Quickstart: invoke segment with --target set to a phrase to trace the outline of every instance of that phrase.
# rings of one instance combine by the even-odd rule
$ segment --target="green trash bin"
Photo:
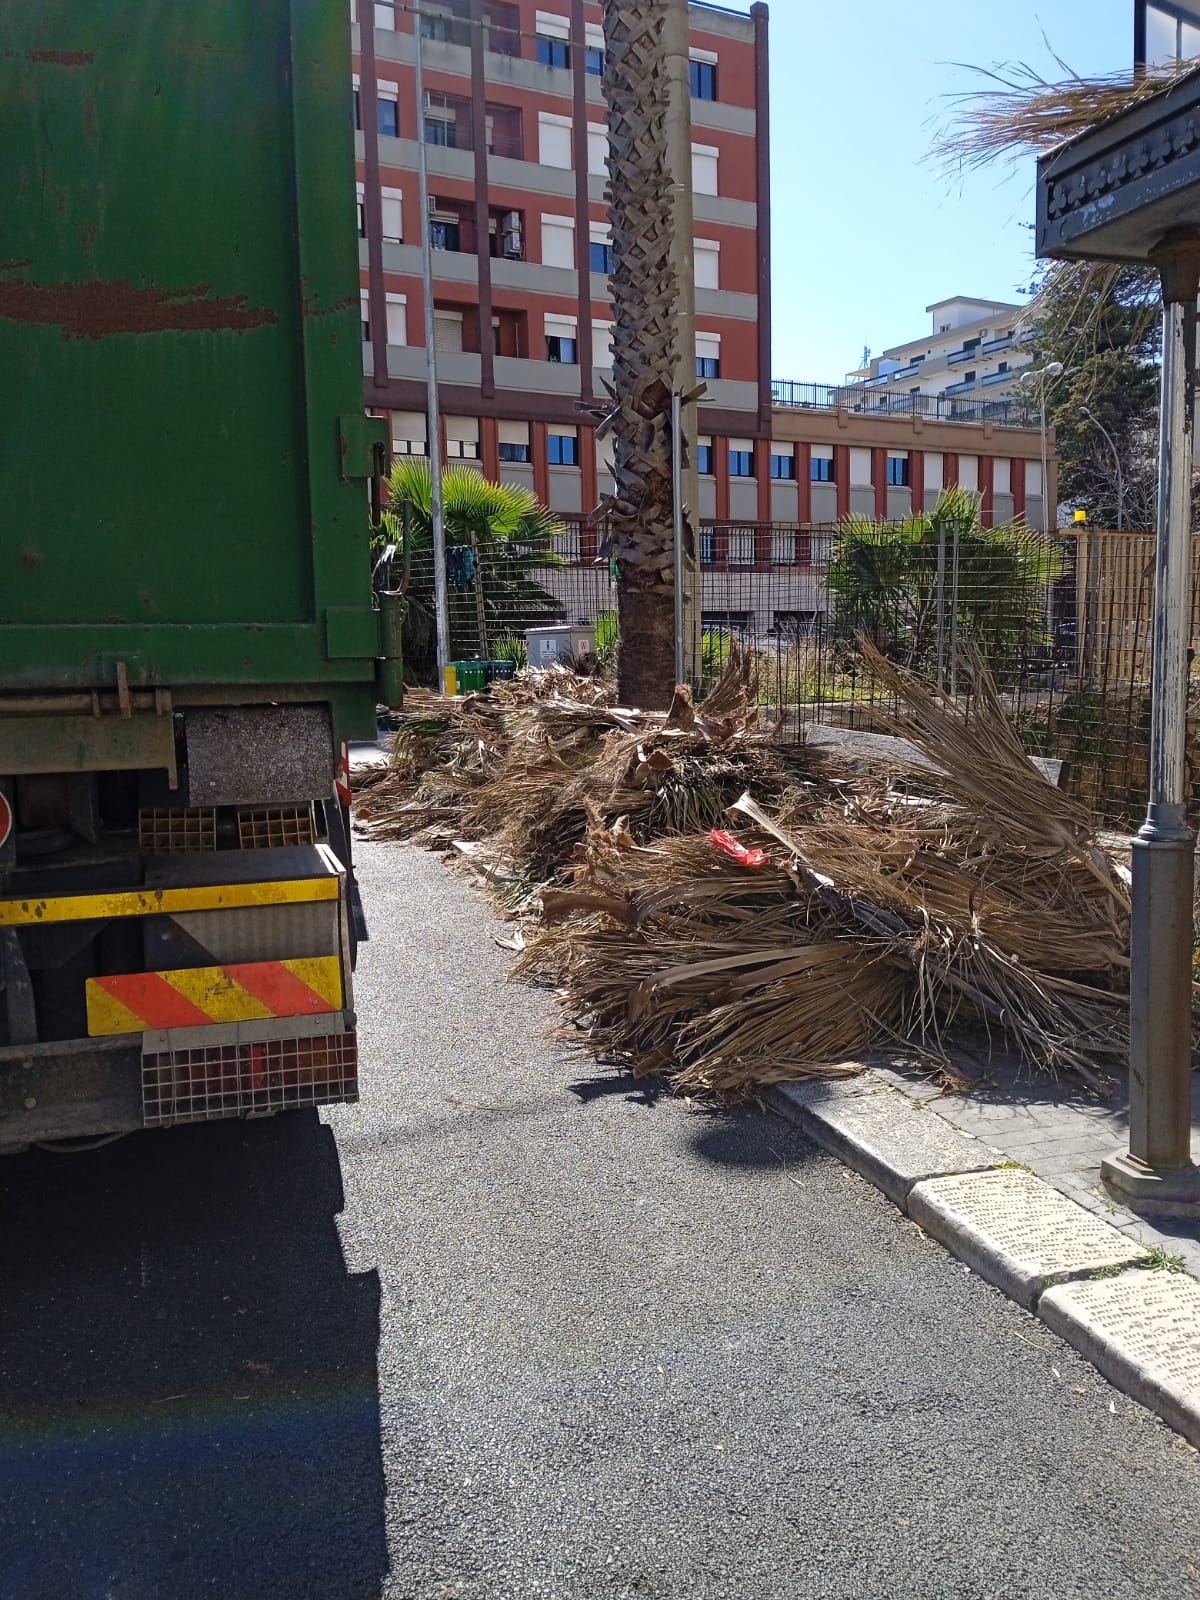
[[[481,692],[485,687],[484,663],[477,661],[456,661],[457,683],[459,694]]]

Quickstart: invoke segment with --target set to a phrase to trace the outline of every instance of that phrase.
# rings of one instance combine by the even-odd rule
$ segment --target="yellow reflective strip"
[[[15,926],[222,909],[337,900],[341,878],[331,876],[302,880],[117,892],[92,895],[23,900],[0,900],[0,926]]]
[[[144,1032],[145,1022],[94,981],[89,979],[85,983],[88,1029],[89,1037]]]
[[[240,985],[222,968],[168,970],[159,974],[171,987],[200,1009],[214,1022],[232,1022],[254,1020],[272,1017],[275,1013]]]
[[[280,963],[318,994],[335,1010],[343,1005],[343,992],[340,960],[336,957],[290,959]]]

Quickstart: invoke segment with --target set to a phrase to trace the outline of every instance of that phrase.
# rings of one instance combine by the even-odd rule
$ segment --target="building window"
[[[691,59],[690,64],[690,84],[692,96],[697,99],[717,101],[717,66],[713,62]]]
[[[816,483],[834,483],[834,464],[831,457],[820,457],[813,455],[811,462],[810,481]]]
[[[608,163],[610,146],[607,126],[589,123],[587,128],[588,150],[588,171],[591,175],[606,176],[609,170]]]
[[[720,244],[714,241],[694,240],[695,287],[699,290],[719,290],[720,284],[719,274],[720,252]]]
[[[900,456],[890,455],[887,458],[887,484],[891,487],[909,487],[910,480],[909,459],[907,455]]]
[[[425,143],[444,147],[470,150],[473,146],[470,100],[433,91],[426,93],[425,107],[422,123],[422,136]]]
[[[754,457],[753,450],[736,448],[731,447],[729,453],[729,469],[731,478],[749,478],[754,476]]]
[[[377,101],[378,131],[381,136],[392,137],[398,137],[398,105],[396,100],[379,97]]]
[[[466,43],[462,22],[450,12],[439,12],[423,11],[421,18],[421,32],[424,39],[442,43]]]
[[[566,39],[537,35],[537,61],[544,66],[565,69],[570,67],[570,46]]]
[[[529,444],[500,441],[498,459],[502,462],[528,464],[531,458]]]
[[[394,295],[389,293],[386,299],[386,314],[387,342],[389,346],[403,346],[407,344],[406,302],[403,296]]]
[[[573,365],[577,363],[577,340],[573,337],[558,335],[548,335],[546,340],[547,352],[546,360],[552,363]]]
[[[713,459],[713,447],[710,442],[697,445],[697,470],[700,475],[712,475],[714,470]]]
[[[431,249],[456,252],[461,250],[461,236],[459,220],[430,219],[429,226]]]
[[[715,196],[719,194],[719,148],[693,144],[692,149],[692,169],[693,189],[695,194]]]
[[[522,114],[519,108],[489,104],[485,113],[485,143],[488,154],[519,160],[524,159]]]
[[[548,434],[548,461],[551,466],[578,466],[578,439],[573,435]]]
[[[718,379],[720,375],[720,357],[708,356],[696,356],[696,371],[697,377],[705,379]]]
[[[571,119],[540,111],[538,115],[539,135],[539,147],[538,158],[541,165],[569,170],[573,164],[573,131]]]
[[[587,46],[585,56],[585,70],[588,75],[599,77],[603,76],[605,65],[605,54],[602,48],[594,46]]]
[[[611,243],[591,241],[589,253],[590,271],[597,274],[610,275],[613,270],[613,248]]]
[[[353,91],[353,124],[356,131],[361,131],[362,127],[361,116],[361,97],[359,88],[355,87]]]
[[[773,480],[782,481],[794,481],[796,477],[796,467],[795,456],[791,454],[773,454],[771,456],[771,476]]]
[[[358,234],[360,238],[366,238],[365,197],[360,191],[357,198]]]
[[[403,237],[402,216],[402,191],[385,188],[382,194],[381,206],[382,220],[382,236],[385,242],[400,243]]]
[[[448,458],[475,460],[480,459],[480,447],[478,441],[447,439],[447,454]]]

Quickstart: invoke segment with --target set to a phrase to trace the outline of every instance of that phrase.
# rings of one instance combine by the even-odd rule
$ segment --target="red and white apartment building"
[[[422,0],[424,107],[416,106],[413,14],[405,0],[356,0],[352,12],[366,400],[370,410],[390,416],[393,452],[427,452],[417,139],[426,142],[434,268],[434,318],[446,458],[474,462],[493,479],[524,483],[565,516],[587,516],[612,487],[610,451],[580,409],[598,396],[611,359],[606,109],[602,96],[603,38],[599,0]],[[942,485],[958,481],[982,493],[986,517],[1042,523],[1041,439],[1037,428],[1007,426],[1012,405],[841,386],[772,382],[768,7],[756,3],[747,15],[703,2],[689,6],[697,374],[707,383],[698,453],[703,564],[717,575],[725,612],[734,571],[808,567],[814,546],[803,525],[828,523],[853,510],[893,517],[930,503]],[[821,608],[820,595],[808,580],[782,597],[781,614]]]

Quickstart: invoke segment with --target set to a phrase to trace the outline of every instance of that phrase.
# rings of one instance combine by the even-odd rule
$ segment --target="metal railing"
[[[1037,427],[1037,409],[1023,399],[1005,398],[990,400],[965,397],[965,393],[946,392],[940,395],[893,393],[882,387],[876,388],[863,385],[832,385],[774,379],[772,383],[772,403],[780,407],[828,411],[844,410],[865,415],[914,416],[949,422],[991,422],[998,426]]]

